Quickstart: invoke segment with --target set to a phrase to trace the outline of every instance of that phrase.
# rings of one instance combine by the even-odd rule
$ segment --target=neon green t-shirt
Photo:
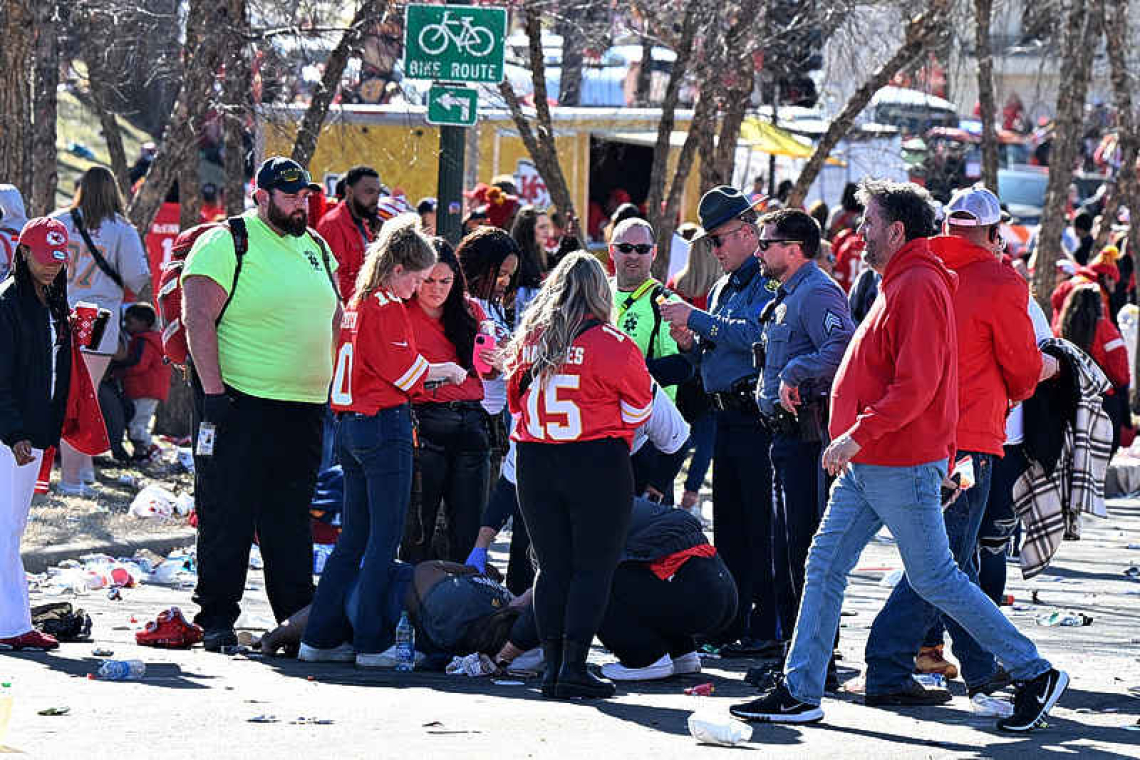
[[[308,234],[299,237],[278,235],[251,211],[244,214],[249,239],[235,293],[218,327],[219,361],[223,381],[237,390],[259,398],[310,403],[326,403],[332,376],[333,318],[339,301],[322,263],[322,246]],[[236,262],[232,234],[223,227],[206,232],[196,241],[186,261],[181,279],[197,275],[209,277],[230,294]],[[329,266],[334,272],[338,262],[330,255]]]
[[[610,278],[610,285],[613,298],[614,318],[615,325],[632,338],[646,358],[658,358],[680,353],[675,341],[671,336],[668,323],[661,320],[655,339],[653,333],[657,319],[653,306],[653,297],[663,289],[656,281],[651,280],[642,288],[629,292],[617,290],[616,279]],[[668,396],[675,401],[676,386],[667,386],[663,388]],[[633,297],[637,297],[627,307],[626,303]],[[654,344],[650,352],[651,339]]]

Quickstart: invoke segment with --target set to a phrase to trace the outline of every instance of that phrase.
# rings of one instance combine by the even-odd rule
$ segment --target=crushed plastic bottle
[[[752,727],[723,714],[708,712],[695,712],[688,717],[687,724],[690,733],[699,743],[723,746],[735,746],[749,740],[752,735]]]
[[[916,673],[911,675],[916,681],[925,687],[935,689],[946,689],[946,677],[941,673]]]
[[[100,680],[120,681],[139,680],[146,674],[146,664],[139,660],[106,660],[97,672]]]
[[[400,620],[396,630],[396,661],[395,670],[400,671],[413,671],[415,666],[415,632],[406,612],[402,612]]]
[[[1078,612],[1070,611],[1053,610],[1053,611],[1040,615],[1035,620],[1037,625],[1045,627],[1078,627],[1091,625],[1093,618]]]
[[[974,713],[980,717],[997,717],[1002,718],[1011,716],[1013,712],[1013,706],[1011,702],[993,697],[982,693],[974,695],[971,699],[971,707]]]

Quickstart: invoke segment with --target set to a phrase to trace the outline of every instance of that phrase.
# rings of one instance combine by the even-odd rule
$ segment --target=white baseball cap
[[[977,227],[994,225],[1000,222],[1002,217],[1002,212],[998,198],[989,190],[979,187],[960,190],[954,194],[945,209],[946,221],[954,226]]]

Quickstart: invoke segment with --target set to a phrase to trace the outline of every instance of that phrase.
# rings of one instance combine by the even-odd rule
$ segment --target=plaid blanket
[[[1061,457],[1052,475],[1048,474],[1041,464],[1031,459],[1029,468],[1015,483],[1013,491],[1014,505],[1025,532],[1020,558],[1023,577],[1029,579],[1041,573],[1048,565],[1062,540],[1077,540],[1080,536],[1080,513],[1085,512],[1101,517],[1107,517],[1104,501],[1104,483],[1111,453],[1112,423],[1102,407],[1102,394],[1111,387],[1103,371],[1082,350],[1062,339],[1049,339],[1041,343],[1042,350],[1056,357],[1075,374],[1079,396],[1076,400],[1075,424],[1058,420],[1065,427]]]

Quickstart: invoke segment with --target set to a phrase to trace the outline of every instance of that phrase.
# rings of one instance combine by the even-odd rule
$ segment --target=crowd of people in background
[[[940,704],[950,696],[910,679],[911,671],[958,675],[941,642],[949,631],[970,693],[1019,687],[1007,730],[1031,731],[1069,683],[995,609],[1004,586],[1004,556],[1023,540],[1048,558],[1057,547],[1039,533],[1047,505],[1013,514],[1021,475],[1040,477],[1028,441],[1049,434],[1021,413],[1021,402],[1090,407],[1055,453],[1103,480],[1103,463],[1133,436],[1127,404],[1131,373],[1119,319],[1136,305],[1135,266],[1122,228],[1112,227],[1111,244],[1093,251],[1103,192],[1073,214],[1052,297],[1052,326],[1028,292],[1033,247],[1013,258],[1007,253],[1008,217],[998,197],[984,188],[959,188],[944,206],[915,185],[866,181],[846,187],[838,206],[790,207],[788,181],[776,197],[717,186],[701,197],[698,220],[678,226],[688,259],[663,281],[654,276],[657,233],[625,190],[589,207],[584,233],[605,247],[586,251],[567,212],[522,203],[509,176],[466,191],[458,246],[435,235],[440,209],[432,197],[412,203],[368,165],[347,168],[328,203],[303,166],[272,157],[257,170],[251,206],[238,222],[220,223],[194,241],[179,279],[192,387],[199,577],[195,596],[207,651],[233,647],[251,542],[259,538],[273,614],[282,625],[262,645],[307,659],[389,667],[395,623],[409,612],[427,652],[486,653],[502,669],[526,655],[545,664],[544,696],[608,697],[618,682],[700,671],[699,653],[774,660],[761,698],[732,708],[742,719],[804,722],[822,719],[821,697],[837,685],[838,600],[861,547],[885,524],[897,538],[908,573],[880,615],[868,646],[867,704]],[[77,372],[92,380],[115,459],[143,461],[155,455],[150,422],[170,387],[159,318],[150,302],[148,264],[112,172],[98,166],[84,173],[72,206],[29,223],[15,188],[1,185],[0,416],[5,474],[2,562],[13,568],[34,480],[23,476],[59,445],[61,495],[90,496],[92,458],[70,444],[60,407]],[[334,469],[344,479],[338,541],[314,588],[309,508],[317,482]],[[13,573],[5,573],[0,639],[16,648],[53,645],[10,608],[28,606]],[[83,301],[113,314],[100,338],[68,363],[69,309]],[[486,552],[508,520],[514,524],[505,586]],[[617,656],[598,679],[585,665],[595,635]],[[30,386],[8,358],[26,356],[35,369]],[[702,492],[711,465],[712,509],[704,511]]]

